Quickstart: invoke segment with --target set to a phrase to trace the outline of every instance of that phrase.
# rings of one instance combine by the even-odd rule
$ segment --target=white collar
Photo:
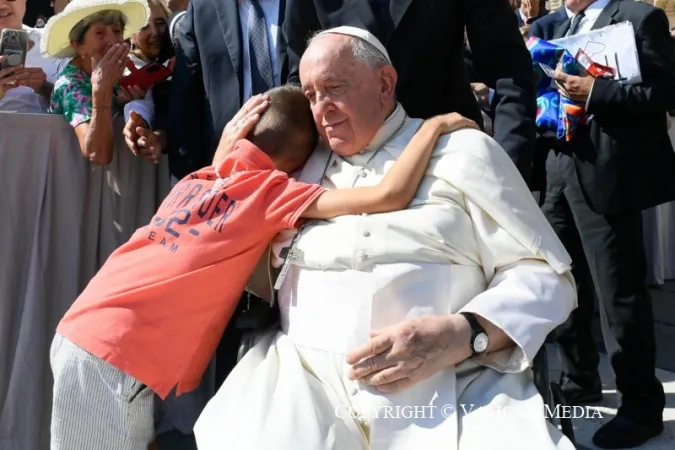
[[[371,141],[361,153],[366,153],[377,149],[390,140],[393,136],[400,128],[405,120],[406,112],[398,102],[395,109],[385,121]]]
[[[612,0],[597,0],[588,6],[584,11],[584,18],[587,20],[594,20],[598,18],[601,13],[605,8]]]

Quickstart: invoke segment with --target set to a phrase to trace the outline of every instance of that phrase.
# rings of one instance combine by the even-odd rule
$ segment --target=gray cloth
[[[53,341],[50,357],[51,365],[54,374],[53,411],[51,426],[51,450],[146,450],[153,439],[154,432],[153,421],[153,393],[139,381],[106,362],[87,352],[57,333]]]
[[[134,156],[124,145],[120,121],[116,122],[116,143],[114,160],[106,167],[94,167],[82,157],[73,129],[59,116],[7,114],[0,113],[0,236],[0,424],[0,450],[44,450],[49,448],[49,430],[53,381],[48,356],[56,325],[82,289],[114,249],[127,240],[136,229],[150,221],[160,201],[168,191],[168,166],[164,159],[158,167]]]
[[[671,202],[648,209],[643,212],[643,219],[645,250],[648,266],[648,282],[651,284],[663,285],[666,280],[671,280],[675,279],[675,202]]]

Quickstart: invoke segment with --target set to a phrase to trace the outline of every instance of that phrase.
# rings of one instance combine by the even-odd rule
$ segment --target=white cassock
[[[385,214],[345,216],[308,227],[301,233],[291,266],[278,293],[282,330],[266,333],[238,364],[199,418],[195,430],[199,450],[411,450],[574,449],[571,443],[546,421],[544,403],[533,384],[530,364],[549,333],[565,320],[577,303],[569,257],[545,219],[512,162],[498,144],[480,131],[462,130],[441,138],[416,196],[406,210]],[[344,355],[366,341],[368,331],[418,316],[470,311],[486,318],[506,332],[517,346],[462,363],[453,370],[445,370],[401,393],[386,395],[348,379]],[[399,105],[364,152],[344,159],[319,148],[304,168],[300,180],[316,182],[327,167],[322,184],[328,188],[376,185],[392,166],[422,122],[408,117]],[[291,240],[290,232],[272,246],[275,258]]]

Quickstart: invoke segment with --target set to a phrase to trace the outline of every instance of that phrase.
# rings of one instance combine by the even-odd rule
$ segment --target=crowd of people
[[[663,433],[665,394],[655,374],[656,352],[641,221],[643,209],[675,200],[675,153],[668,136],[669,112],[675,109],[675,49],[665,11],[643,2],[630,0],[568,0],[555,12],[537,0],[381,0],[336,2],[329,0],[73,0],[41,28],[22,25],[26,0],[0,0],[0,29],[26,30],[30,39],[24,64],[16,66],[0,55],[0,112],[61,114],[72,127],[84,158],[94,165],[109,165],[119,151],[129,151],[153,165],[167,157],[173,188],[150,221],[112,254],[57,327],[50,357],[54,378],[51,449],[144,450],[155,440],[155,401],[194,392],[215,357],[217,394],[199,409],[194,431],[199,449],[399,449],[573,449],[573,444],[548,420],[528,369],[549,335],[556,338],[563,363],[561,386],[569,405],[599,402],[603,397],[592,330],[596,301],[619,348],[610,356],[622,402],[615,417],[596,431],[592,441],[600,448],[633,448]],[[642,80],[637,86],[556,70],[555,81],[562,96],[581,102],[592,119],[565,142],[536,129],[536,85],[526,38],[551,40],[623,22],[633,24]],[[149,67],[169,75],[146,86],[126,82]],[[384,410],[446,406],[439,414],[383,415]],[[237,352],[244,331],[258,331],[253,347],[243,356]],[[127,148],[115,147],[115,133],[123,133]],[[492,406],[511,410],[514,414],[495,414]]]

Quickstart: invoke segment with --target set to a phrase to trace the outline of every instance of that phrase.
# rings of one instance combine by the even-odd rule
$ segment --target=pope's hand
[[[217,166],[220,161],[229,153],[234,149],[234,146],[237,141],[246,137],[259,121],[263,113],[270,104],[269,96],[265,94],[259,94],[250,98],[227,124],[224,129],[213,159],[213,165]]]
[[[368,342],[347,356],[347,363],[353,366],[348,375],[351,380],[357,380],[367,385],[375,386],[380,392],[389,393],[402,391],[434,375],[439,371],[452,367],[470,357],[471,353],[469,344],[471,332],[466,319],[458,315],[432,316],[409,319],[405,321],[371,333]]]

